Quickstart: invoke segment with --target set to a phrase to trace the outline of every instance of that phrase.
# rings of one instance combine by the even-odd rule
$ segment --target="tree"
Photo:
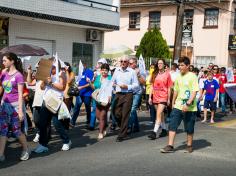
[[[139,57],[141,53],[142,55],[145,59],[147,66],[149,66],[150,58],[160,58],[167,59],[171,58],[171,54],[170,53],[169,48],[166,41],[163,37],[160,31],[156,28],[155,28],[151,30],[150,30],[144,34],[143,38],[142,38],[139,46],[137,50],[136,55],[138,57]]]

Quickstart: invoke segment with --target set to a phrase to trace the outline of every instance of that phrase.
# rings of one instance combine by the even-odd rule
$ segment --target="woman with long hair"
[[[66,105],[70,113],[73,103],[73,96],[69,96],[68,93],[69,87],[74,83],[75,79],[75,75],[73,71],[72,70],[71,66],[68,62],[64,62],[64,64],[67,66],[64,68],[66,75],[66,87],[64,91],[64,102]],[[70,120],[69,118],[67,119],[60,120],[63,122],[65,129],[69,129]]]
[[[71,66],[68,62],[64,62],[64,63],[66,66],[65,70],[66,76],[66,81],[67,79],[66,86],[64,93],[64,101],[67,106],[68,110],[70,111],[72,107],[73,99],[73,97],[69,96],[68,93],[69,88],[73,83],[75,80],[75,75],[73,71],[72,70]]]
[[[165,107],[170,105],[171,88],[172,84],[170,72],[165,70],[165,66],[166,64],[164,59],[158,59],[157,63],[155,65],[154,70],[152,74],[151,81],[150,95],[149,99],[149,103],[154,105],[156,109],[156,119],[154,129],[152,133],[148,136],[151,140],[153,140],[157,138],[157,133],[160,126],[161,126],[162,130],[161,135],[160,133],[159,137],[163,137],[167,135],[166,126],[165,127],[164,116],[164,111]]]
[[[23,148],[22,154],[21,155],[20,160],[28,160],[30,155],[30,151],[27,144],[26,136],[22,133],[21,128],[21,122],[23,122],[25,117],[24,118],[23,105],[24,107],[23,100],[23,89],[24,83],[22,63],[20,59],[13,53],[7,53],[3,55],[3,64],[6,69],[2,74],[0,80],[1,78],[1,85],[3,88],[3,95],[1,103],[0,116],[0,136],[1,134],[0,141],[0,161],[4,161],[5,157],[4,156],[4,152],[7,139],[8,130],[10,125],[13,135],[18,138]]]

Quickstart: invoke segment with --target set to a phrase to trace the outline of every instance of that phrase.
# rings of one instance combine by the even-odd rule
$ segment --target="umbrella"
[[[117,45],[106,49],[104,49],[104,50],[100,56],[100,57],[105,58],[116,58],[126,55],[128,55],[134,52],[131,49],[124,45]]]
[[[44,49],[40,47],[32,45],[24,44],[21,44],[17,45],[6,47],[0,50],[0,54],[1,52],[2,54],[7,52],[11,52],[16,54],[18,56],[38,56],[49,55],[49,53]]]

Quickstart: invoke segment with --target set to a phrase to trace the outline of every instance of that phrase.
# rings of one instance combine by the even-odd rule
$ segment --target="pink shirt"
[[[163,72],[165,73],[158,74],[155,79],[153,85],[153,101],[154,105],[156,103],[167,102],[168,100],[168,88],[170,88],[171,87],[173,83],[172,84],[171,76],[169,72]]]

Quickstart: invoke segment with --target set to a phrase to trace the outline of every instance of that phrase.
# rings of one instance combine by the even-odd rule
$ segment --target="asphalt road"
[[[236,175],[236,154],[235,150],[236,142],[235,138],[236,132],[236,128],[225,128],[212,126],[198,122],[196,126],[196,131],[194,139],[194,152],[190,154],[184,153],[186,135],[183,131],[183,126],[181,125],[175,144],[176,153],[168,154],[161,154],[159,149],[166,145],[167,139],[166,137],[154,141],[148,140],[147,136],[152,128],[147,117],[148,113],[141,113],[140,116],[143,117],[141,123],[142,130],[138,133],[132,134],[130,139],[119,143],[115,142],[116,133],[110,134],[101,141],[98,142],[96,138],[98,133],[97,131],[90,132],[85,129],[85,125],[81,121],[80,125],[70,131],[70,135],[73,143],[71,150],[66,152],[59,151],[62,145],[60,139],[57,135],[53,135],[53,138],[49,146],[50,152],[43,154],[32,154],[30,160],[24,162],[19,161],[20,151],[20,147],[18,143],[14,142],[8,144],[6,152],[6,161],[0,164],[0,176],[8,176],[36,176],[38,175],[63,176],[112,176],[126,175],[131,176],[163,176],[168,175],[181,176],[185,176],[189,175],[194,176],[204,175],[211,176],[209,175],[220,176],[225,175],[230,176]],[[228,117],[221,118],[220,114],[218,120],[226,120],[234,118],[235,114]],[[33,148],[36,144],[30,141],[30,146]],[[29,139],[32,140],[33,134]]]

